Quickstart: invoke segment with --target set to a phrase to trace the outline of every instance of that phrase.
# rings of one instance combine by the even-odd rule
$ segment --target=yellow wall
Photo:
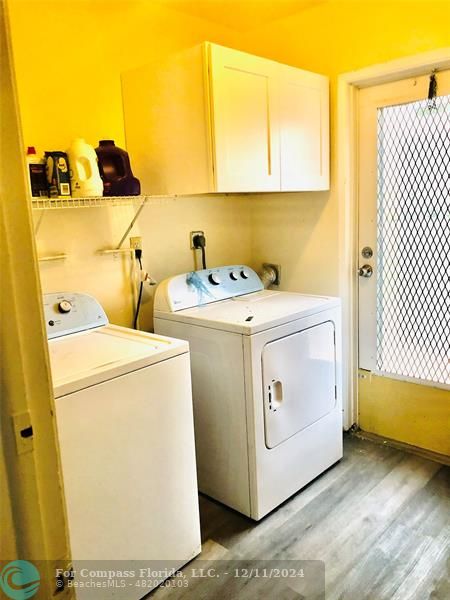
[[[73,137],[83,136],[91,143],[96,143],[98,139],[112,137],[123,148],[124,136],[120,73],[125,70],[165,56],[170,52],[193,45],[208,38],[233,43],[234,34],[227,29],[165,8],[154,0],[10,0],[14,50],[25,143],[32,143],[42,149],[65,149]]]
[[[240,39],[242,49],[264,54],[270,49],[271,57],[282,62],[287,62],[332,76],[389,60],[447,46],[450,40],[449,24],[450,14],[450,2],[446,0],[329,0],[298,14],[250,32]]]
[[[331,80],[331,193],[306,193],[290,195],[259,195],[252,198],[252,258],[255,265],[265,261],[280,263],[283,269],[283,285],[285,289],[319,293],[338,294],[338,206],[336,188],[337,145],[336,140],[336,87],[338,74],[398,58],[450,45],[450,0],[424,0],[420,1],[398,0],[329,0],[309,10],[249,32],[239,40],[241,49],[272,57],[276,60],[329,75]]]
[[[25,144],[37,146],[38,150],[65,149],[73,137],[82,136],[95,146],[100,138],[112,138],[123,147],[124,131],[120,77],[121,72],[182,48],[192,46],[206,39],[232,45],[236,34],[225,28],[166,8],[155,1],[79,0],[11,0],[11,21]],[[39,254],[67,253],[68,257],[64,263],[40,263],[43,291],[73,289],[93,294],[103,303],[111,321],[125,326],[132,323],[133,302],[130,260],[96,255],[98,249],[117,245],[133,215],[133,208],[109,208],[47,211],[34,213]],[[207,233],[207,257],[210,265],[250,261],[250,243],[249,206],[244,198],[222,196],[156,201],[145,208],[131,235],[143,235],[144,266],[157,280],[195,268],[193,252],[189,249],[189,231],[201,229]],[[151,289],[144,296],[141,326],[151,328]]]
[[[335,131],[335,86],[337,73],[449,44],[449,0],[397,1],[328,0],[298,14],[246,32],[235,30],[167,8],[171,3],[145,0],[10,0],[14,48],[25,142],[37,146],[39,150],[65,148],[74,136],[83,136],[94,145],[101,137],[113,137],[120,146],[124,140],[120,72],[206,39],[330,75],[332,79],[332,148],[336,148]],[[336,153],[332,151],[332,193],[268,194],[246,197],[184,199],[145,209],[134,233],[144,235],[145,267],[158,279],[193,267],[193,257],[187,243],[189,229],[206,229],[210,264],[248,262],[257,268],[265,260],[283,265],[283,289],[320,293],[338,293],[338,261],[337,200],[335,192]],[[98,247],[115,245],[124,231],[130,211],[125,209],[86,209],[46,214],[39,229],[38,246],[40,254],[65,251],[70,255],[65,264],[46,264],[41,268],[44,291],[52,291],[65,287],[93,293],[103,302],[111,319],[121,324],[129,325],[132,311],[131,282],[128,262],[94,255]],[[151,302],[144,306],[143,325],[151,324]],[[37,61],[42,59],[43,69],[36,68]]]

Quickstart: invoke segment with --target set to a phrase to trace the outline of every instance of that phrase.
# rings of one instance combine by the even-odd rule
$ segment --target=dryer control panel
[[[257,273],[249,267],[244,265],[227,266],[190,272],[167,279],[160,283],[155,294],[154,311],[173,312],[206,304],[262,290],[263,285]]]
[[[46,327],[48,340],[50,339],[103,326],[108,324],[108,319],[101,305],[96,299],[89,295],[81,293],[67,292],[44,294],[43,298]]]

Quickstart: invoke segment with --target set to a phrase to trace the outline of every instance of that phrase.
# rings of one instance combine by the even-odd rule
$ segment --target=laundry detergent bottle
[[[98,157],[100,173],[104,184],[104,196],[119,196],[140,195],[140,182],[133,174],[128,153],[124,150],[115,146],[114,140],[100,140],[96,152]]]
[[[82,138],[76,138],[67,151],[70,166],[72,197],[90,197],[103,195],[103,183],[99,172],[97,155],[93,147],[88,144]]]

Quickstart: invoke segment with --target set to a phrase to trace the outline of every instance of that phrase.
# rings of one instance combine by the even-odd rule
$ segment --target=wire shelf
[[[134,206],[134,214],[119,242],[117,246],[113,248],[103,248],[98,251],[99,254],[110,254],[116,256],[120,254],[128,254],[134,250],[130,248],[122,248],[123,244],[133,227],[142,211],[147,204],[164,204],[171,201],[176,201],[177,195],[153,195],[151,196],[143,195],[137,196],[86,197],[46,198],[31,198],[32,210],[42,211],[58,209],[100,207],[129,206]],[[63,260],[67,257],[64,253],[55,255],[40,257],[40,262],[50,261]],[[35,229],[36,236],[40,226],[46,212],[40,212]]]
[[[116,196],[102,197],[78,197],[40,198],[34,197],[31,199],[32,209],[37,210],[80,208],[103,207],[124,206],[129,206],[138,203],[146,202],[147,196]]]

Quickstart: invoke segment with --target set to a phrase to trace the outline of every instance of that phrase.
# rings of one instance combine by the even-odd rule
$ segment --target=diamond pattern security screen
[[[377,265],[377,369],[382,372],[434,383],[450,384],[450,133],[450,96],[435,98],[435,108],[429,108],[427,100],[378,109],[378,183],[377,234],[378,242]]]

